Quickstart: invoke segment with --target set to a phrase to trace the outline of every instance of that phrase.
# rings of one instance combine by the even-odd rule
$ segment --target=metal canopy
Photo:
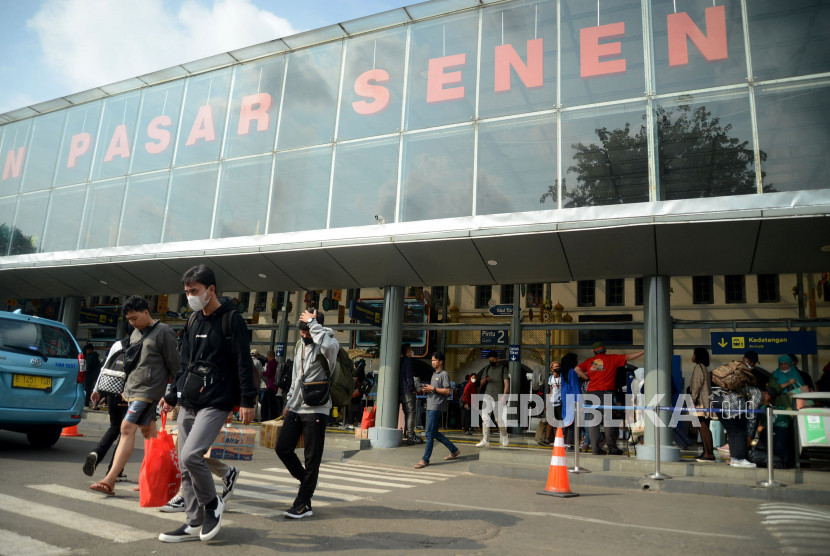
[[[0,269],[0,295],[23,298],[75,295],[118,295],[178,292],[181,288],[180,275],[193,264],[204,263],[214,268],[222,291],[288,291],[402,285],[458,285],[525,283],[648,276],[654,274],[673,276],[694,275],[817,272],[830,270],[830,254],[820,248],[830,243],[830,215],[705,222],[668,222],[578,230],[552,230],[533,233],[497,233],[449,239],[393,236],[385,243],[357,240],[353,245],[308,243],[301,249],[262,246],[260,252],[239,254],[193,253],[136,257],[133,261],[100,260],[83,264],[71,264],[46,261],[26,267]]]

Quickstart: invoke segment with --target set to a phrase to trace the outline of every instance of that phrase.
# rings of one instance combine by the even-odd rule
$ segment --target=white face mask
[[[209,299],[209,290],[207,290],[200,296],[187,296],[188,306],[194,311],[199,311],[205,308],[208,303]]]

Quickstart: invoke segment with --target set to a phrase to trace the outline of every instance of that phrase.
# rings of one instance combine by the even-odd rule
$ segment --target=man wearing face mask
[[[204,456],[219,433],[230,412],[239,405],[239,414],[244,424],[249,424],[254,418],[257,387],[254,383],[254,373],[246,324],[230,298],[217,296],[217,287],[214,272],[205,265],[197,265],[185,272],[182,279],[190,308],[194,311],[181,335],[181,363],[175,379],[159,406],[167,413],[178,403],[181,407],[178,419],[178,438],[179,456],[182,467],[182,494],[185,506],[186,522],[179,529],[159,535],[162,542],[176,542],[213,539],[220,530],[224,501],[217,495],[213,477]]]
[[[323,326],[323,315],[310,307],[301,316],[298,327],[301,338],[295,346],[292,383],[286,398],[286,406],[283,412],[285,421],[275,448],[276,453],[292,476],[300,482],[299,490],[292,507],[283,514],[286,518],[301,519],[312,515],[311,498],[316,487],[324,447],[326,426],[332,405],[328,389],[329,376],[336,366],[339,346],[332,330]],[[295,451],[301,433],[304,439],[304,465],[300,461]]]

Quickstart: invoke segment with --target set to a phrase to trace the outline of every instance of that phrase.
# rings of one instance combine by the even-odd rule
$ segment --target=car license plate
[[[46,377],[27,375],[14,374],[12,386],[18,388],[45,390],[50,390],[52,386],[52,377]]]

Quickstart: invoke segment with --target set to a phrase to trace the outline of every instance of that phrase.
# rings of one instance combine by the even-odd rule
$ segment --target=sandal
[[[451,460],[458,459],[461,453],[460,450],[456,450],[456,451],[452,453],[448,456],[444,457],[444,460],[448,461]]]
[[[109,496],[113,496],[115,495],[113,487],[106,483],[102,481],[90,485],[89,489],[103,493]]]
[[[427,467],[429,464],[429,463],[422,460],[421,459],[413,468],[420,469]]]

